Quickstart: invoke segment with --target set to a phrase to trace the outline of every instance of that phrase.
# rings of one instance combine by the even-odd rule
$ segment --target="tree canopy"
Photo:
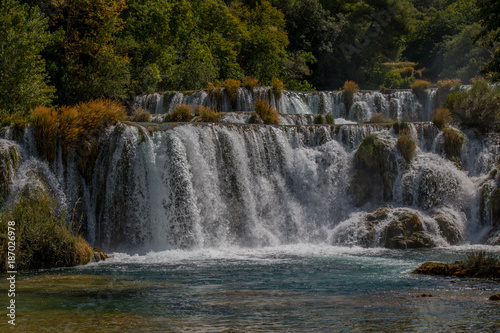
[[[460,78],[465,83],[482,73],[497,80],[500,72],[499,30],[500,4],[493,0],[192,0],[28,0],[22,1],[6,0],[1,3],[0,24],[1,108],[13,112],[18,109],[27,110],[36,105],[54,103],[63,105],[104,97],[125,101],[138,94],[156,91],[203,89],[211,82],[255,76],[261,84],[270,84],[273,78],[279,77],[290,90],[319,90],[339,89],[346,80],[354,80],[364,89],[391,88],[407,88],[418,79],[436,80]]]

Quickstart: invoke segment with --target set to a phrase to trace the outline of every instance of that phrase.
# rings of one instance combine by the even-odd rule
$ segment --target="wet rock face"
[[[361,143],[356,153],[355,171],[350,185],[348,190],[355,206],[360,207],[369,202],[376,203],[391,201],[393,194],[393,188],[397,175],[397,163],[395,154],[393,152],[395,145],[393,138],[385,135],[376,135],[372,134],[365,137]]]

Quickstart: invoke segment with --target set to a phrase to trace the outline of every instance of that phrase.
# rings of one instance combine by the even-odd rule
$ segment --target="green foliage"
[[[335,123],[334,117],[332,115],[328,114],[325,117],[327,125],[328,124],[334,125]]]
[[[118,48],[114,43],[125,22],[119,17],[125,6],[125,0],[112,1],[108,0],[76,0],[57,2],[56,14],[51,16],[51,24],[53,28],[64,32],[64,37],[57,47],[51,50],[49,56],[51,60],[49,67],[58,92],[58,101],[62,104],[73,104],[103,97],[117,99],[126,97],[126,87],[130,80],[129,67],[130,60],[126,55],[124,50]]]
[[[329,114],[325,115],[316,115],[314,119],[314,123],[317,124],[328,124],[333,125],[334,123],[334,117]]]
[[[446,102],[445,107],[449,109],[454,119],[464,128],[474,128],[484,133],[495,129],[495,123],[499,120],[500,110],[500,90],[498,87],[490,86],[486,80],[479,80],[474,83],[472,88],[468,90],[451,93],[448,97]]]
[[[254,7],[250,8],[239,2],[232,3],[232,13],[239,18],[248,32],[247,38],[241,39],[240,65],[246,75],[250,75],[258,78],[265,83],[270,83],[272,78],[281,76],[281,66],[287,55],[286,48],[289,43],[285,27],[285,23],[284,14],[275,7],[268,1],[263,0],[256,3]]]
[[[278,125],[279,123],[279,114],[277,110],[271,106],[266,102],[261,100],[257,100],[255,103],[255,112],[262,120],[265,124],[269,124]]]
[[[463,82],[469,82],[479,74],[484,65],[491,57],[491,48],[485,45],[481,46],[473,42],[473,37],[479,33],[480,29],[478,24],[473,24],[466,27],[459,33],[450,40],[445,43],[443,49],[443,69],[440,75],[441,78],[454,77],[458,78]]]
[[[0,214],[0,267],[1,271],[6,271],[8,244],[8,221],[15,221],[16,265],[17,270],[25,270],[72,266],[86,263],[90,261],[92,253],[90,248],[83,238],[75,233],[75,220],[67,218],[66,212],[59,210],[55,199],[42,192],[36,192],[21,196],[16,204],[3,210]]]
[[[26,4],[21,4],[17,1],[11,0],[5,0],[0,3],[0,107],[10,113],[20,112],[27,114],[30,109],[38,105],[49,105],[54,97],[54,88],[48,85],[48,79],[45,70],[45,62],[41,55],[44,49],[53,42],[53,37],[48,30],[48,20],[37,7],[31,8]]]
[[[476,40],[482,39],[488,43],[490,47],[494,47],[493,55],[489,62],[482,71],[482,73],[488,76],[494,81],[500,81],[500,48],[498,44],[500,41],[500,22],[499,18],[500,12],[500,5],[498,1],[494,0],[483,0],[478,2],[480,22],[479,22],[483,29],[477,36]]]
[[[410,163],[414,156],[415,156],[416,144],[413,139],[412,139],[408,133],[408,131],[404,131],[398,136],[397,141],[397,146],[404,158],[407,163]]]

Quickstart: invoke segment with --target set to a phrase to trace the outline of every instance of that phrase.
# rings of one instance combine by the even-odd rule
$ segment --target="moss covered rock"
[[[355,205],[359,207],[364,205],[369,202],[378,203],[392,200],[394,183],[397,176],[397,161],[394,153],[395,145],[395,141],[391,136],[380,134],[370,134],[363,139],[356,153],[355,168],[354,175],[350,184],[348,191]]]
[[[372,213],[365,215],[363,223],[366,231],[360,242],[364,246],[381,246],[392,249],[425,248],[429,248],[434,246],[433,242],[416,211],[406,208],[393,208],[389,206],[383,207]]]
[[[0,139],[0,198],[4,197],[7,193],[8,187],[11,182],[15,172],[18,166],[20,157],[19,150],[18,146],[8,140]]]
[[[401,214],[396,216],[385,228],[385,240],[384,247],[394,249],[421,248],[429,248],[433,246],[433,243],[430,237],[425,233],[423,225],[419,218],[416,214],[409,212],[404,212]]]

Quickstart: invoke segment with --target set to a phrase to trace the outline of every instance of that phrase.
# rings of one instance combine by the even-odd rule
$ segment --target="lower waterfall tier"
[[[496,137],[478,138],[468,134],[459,156],[452,161],[446,157],[442,132],[430,124],[410,124],[409,135],[416,144],[415,157],[408,162],[399,148],[398,137],[393,128],[372,125],[312,126],[282,126],[207,124],[187,124],[149,130],[145,127],[120,124],[108,128],[93,148],[95,152],[84,155],[78,152],[64,158],[59,147],[55,160],[48,164],[39,159],[32,129],[26,129],[21,140],[14,142],[12,130],[4,132],[3,137],[20,152],[20,160],[12,177],[6,202],[11,201],[28,186],[36,186],[50,192],[67,208],[76,207],[77,213],[83,217],[82,230],[91,245],[102,247],[105,251],[142,252],[153,250],[218,247],[225,246],[259,247],[298,243],[322,243],[346,246],[409,248],[444,246],[466,242],[500,244],[498,180],[495,167],[500,145]],[[360,145],[371,154],[368,158],[361,152]],[[371,137],[373,147],[367,143],[367,136]]]

